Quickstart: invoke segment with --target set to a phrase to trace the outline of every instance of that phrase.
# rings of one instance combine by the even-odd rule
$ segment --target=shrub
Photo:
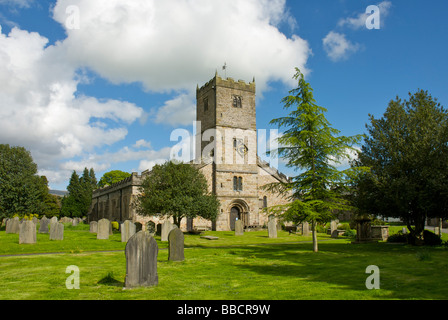
[[[349,231],[351,229],[349,223],[342,223],[338,225],[338,229],[340,230],[344,230]]]
[[[119,223],[117,221],[113,221],[111,222],[112,226],[112,229],[115,230],[119,230]]]
[[[355,238],[356,236],[356,232],[354,230],[348,229],[350,230],[346,230],[343,235],[343,236],[351,238]]]
[[[437,246],[442,244],[442,240],[441,237],[428,230],[424,230],[423,234],[424,244],[424,245],[433,246]]]
[[[407,235],[403,234],[400,230],[398,233],[390,235],[387,240],[387,242],[394,243],[406,243],[408,239],[407,240]]]

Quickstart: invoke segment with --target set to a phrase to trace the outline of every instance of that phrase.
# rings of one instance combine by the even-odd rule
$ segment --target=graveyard
[[[382,241],[372,243],[352,244],[353,238],[341,236],[335,238],[326,233],[318,233],[319,252],[312,252],[311,235],[307,236],[278,229],[275,237],[266,230],[245,232],[239,235],[232,231],[210,231],[194,234],[172,229],[167,239],[156,233],[147,237],[151,247],[157,249],[153,262],[157,269],[151,285],[145,286],[127,284],[127,244],[137,237],[123,238],[119,230],[107,228],[107,237],[99,240],[97,232],[93,232],[88,224],[58,223],[63,226],[63,238],[59,240],[50,239],[51,229],[46,233],[39,232],[41,226],[36,224],[35,243],[20,243],[20,233],[7,233],[3,227],[0,231],[0,277],[0,300],[348,300],[445,299],[448,291],[442,280],[448,276],[448,252],[445,246],[421,247]],[[372,290],[366,289],[366,268],[370,265],[377,265],[380,271],[380,289]],[[67,266],[77,266],[79,270],[79,288],[68,289],[66,281],[72,276],[67,270]],[[176,237],[177,244],[170,248],[170,237]],[[391,226],[391,233],[397,232],[402,226]],[[135,235],[143,236],[143,231]]]

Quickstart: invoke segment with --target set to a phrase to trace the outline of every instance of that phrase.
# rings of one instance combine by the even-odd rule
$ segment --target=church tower
[[[214,78],[200,88],[197,88],[196,162],[208,180],[211,191],[216,194],[221,203],[220,213],[214,227],[218,230],[233,230],[236,219],[243,220],[243,224],[247,227],[259,224],[259,202],[258,187],[256,109],[255,104],[255,82],[235,81],[231,78],[223,79],[216,73]]]

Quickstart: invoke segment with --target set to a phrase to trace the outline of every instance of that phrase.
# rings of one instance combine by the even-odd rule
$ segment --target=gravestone
[[[20,231],[20,226],[19,219],[20,218],[16,217],[12,219],[9,219],[7,222],[6,229],[6,233],[11,233],[18,234]]]
[[[53,216],[50,220],[50,225],[53,223],[58,223],[58,218],[55,216]]]
[[[168,220],[167,220],[162,224],[161,231],[161,241],[168,241],[168,236],[171,230],[177,227]]]
[[[304,221],[302,224],[302,236],[308,236],[310,235],[309,224],[308,222]]]
[[[49,229],[48,228],[50,220],[48,219],[44,216],[40,221],[39,233],[49,233]]]
[[[130,220],[126,220],[122,225],[121,223],[121,242],[127,242],[136,232],[136,228],[135,224],[131,221]]]
[[[127,243],[125,248],[126,262],[126,268],[125,287],[130,288],[142,286],[155,286],[158,284],[157,263],[158,248],[157,243],[154,238],[144,231],[139,231],[130,238]]]
[[[73,218],[72,222],[72,226],[77,226],[79,223],[79,218]]]
[[[269,238],[277,238],[277,220],[275,217],[271,216],[269,217],[268,226],[268,232]]]
[[[29,220],[30,221],[25,221],[20,225],[19,238],[19,244],[32,244],[36,243],[36,226],[33,222]]]
[[[184,235],[182,231],[178,228],[173,228],[170,232],[168,236],[168,243],[169,241],[168,250],[168,260],[173,261],[182,261],[185,259],[184,256]]]
[[[50,226],[50,235],[49,239],[52,240],[63,240],[64,230],[64,225],[61,223],[55,222],[57,223],[52,223]]]
[[[98,223],[97,221],[93,221],[90,223],[90,227],[89,232],[92,233],[97,233],[98,231]]]
[[[33,217],[32,220],[35,225],[37,225],[38,221],[37,217]]]
[[[332,238],[338,238],[338,233],[337,229],[338,223],[336,220],[332,220],[330,224],[330,233]]]
[[[235,223],[235,235],[238,236],[244,235],[244,231],[243,222],[242,220],[236,220]]]
[[[104,218],[98,221],[97,234],[97,239],[101,240],[105,240],[109,239],[110,231],[112,227],[111,228],[111,224],[109,220]]]

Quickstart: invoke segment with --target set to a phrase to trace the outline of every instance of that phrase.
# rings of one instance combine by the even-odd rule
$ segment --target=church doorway
[[[243,222],[243,226],[245,227],[249,225],[249,218],[248,207],[245,201],[241,200],[236,200],[230,205],[229,218],[229,224],[230,230],[234,231],[235,229],[235,221],[238,220],[242,220]]]

